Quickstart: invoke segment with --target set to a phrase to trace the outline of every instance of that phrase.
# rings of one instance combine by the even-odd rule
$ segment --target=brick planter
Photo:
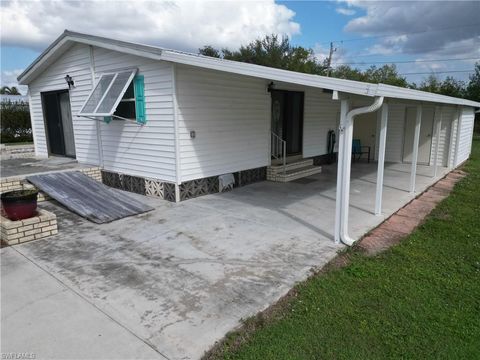
[[[19,221],[12,221],[1,215],[1,222],[0,226],[1,230],[1,240],[5,242],[8,245],[12,245],[38,239],[44,238],[58,233],[56,214],[39,208],[37,216]]]

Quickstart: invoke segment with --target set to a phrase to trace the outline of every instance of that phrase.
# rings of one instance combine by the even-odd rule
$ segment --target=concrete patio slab
[[[91,167],[91,166],[79,164],[76,160],[63,157],[52,157],[47,159],[37,158],[22,158],[6,159],[1,161],[1,178],[5,178],[15,176],[19,176],[56,171],[77,170]]]
[[[162,355],[155,351],[143,341],[100,311],[70,289],[62,284],[16,251],[13,247],[1,249],[1,349],[2,355],[23,353],[32,354],[32,358],[43,359],[166,359]]]
[[[264,309],[284,295],[296,282],[304,280],[314,268],[320,268],[333,258],[343,246],[333,243],[336,172],[335,166],[325,166],[322,173],[310,177],[308,182],[275,183],[263,182],[236,189],[232,192],[206,196],[176,204],[152,198],[141,198],[156,209],[152,212],[101,225],[90,223],[52,203],[45,205],[58,216],[59,235],[46,240],[15,246],[16,250],[120,324],[170,359],[197,359],[227,332],[238,326],[240,321]],[[385,171],[384,212],[382,216],[374,216],[376,168],[374,164],[356,164],[352,168],[350,231],[352,237],[359,238],[413,198],[408,191],[409,165],[388,165]],[[430,167],[418,167],[417,190],[422,191],[434,182]]]

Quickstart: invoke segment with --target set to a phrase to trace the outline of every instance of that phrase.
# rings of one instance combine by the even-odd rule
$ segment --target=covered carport
[[[381,84],[378,84],[373,98],[370,104],[359,107],[352,106],[354,97],[346,93],[334,92],[333,97],[341,102],[339,133],[337,184],[336,194],[334,237],[336,243],[342,242],[350,246],[358,239],[349,234],[349,217],[351,189],[352,151],[352,144],[355,122],[360,122],[357,126],[361,127],[361,120],[366,121],[365,115],[377,113],[378,123],[378,150],[375,155],[377,159],[375,201],[372,209],[375,215],[380,217],[386,213],[383,208],[386,198],[384,194],[385,188],[384,184],[387,142],[390,140],[388,136],[389,104],[404,104],[406,110],[415,108],[415,121],[408,121],[408,114],[405,110],[402,160],[396,164],[404,169],[409,169],[409,178],[397,177],[399,182],[397,188],[402,188],[412,196],[419,192],[417,174],[420,169],[432,168],[428,173],[432,181],[454,168],[466,159],[462,146],[467,142],[471,144],[472,126],[465,126],[467,122],[473,123],[473,108],[457,106],[450,106],[456,103],[456,99],[407,89],[401,89]],[[430,107],[434,105],[433,122],[433,127],[429,136],[434,138],[427,149],[430,159],[427,164],[418,162],[419,150],[424,144],[420,142],[422,126],[423,110],[426,105]],[[425,121],[424,126],[432,127],[431,122]],[[409,159],[405,159],[405,153],[409,154]],[[445,128],[442,133],[442,124]]]

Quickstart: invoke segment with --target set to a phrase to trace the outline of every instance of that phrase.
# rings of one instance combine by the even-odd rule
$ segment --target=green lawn
[[[208,357],[214,358],[235,359],[388,359],[394,358],[417,359],[480,359],[480,138],[475,138],[471,159],[464,169],[470,174],[456,186],[450,197],[445,200],[434,210],[425,223],[399,245],[376,257],[368,258],[351,249],[351,263],[346,267],[315,276],[295,288],[297,295],[277,306],[273,314],[248,320],[245,326],[249,331],[243,330],[228,336],[226,342]]]

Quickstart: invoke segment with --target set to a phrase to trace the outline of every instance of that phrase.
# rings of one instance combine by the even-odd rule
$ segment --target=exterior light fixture
[[[68,85],[69,89],[73,88],[74,86],[74,82],[73,78],[69,75],[67,74],[64,78]]]
[[[275,86],[276,87],[273,81],[272,81],[268,84],[267,91],[270,92],[273,90],[275,90]]]

